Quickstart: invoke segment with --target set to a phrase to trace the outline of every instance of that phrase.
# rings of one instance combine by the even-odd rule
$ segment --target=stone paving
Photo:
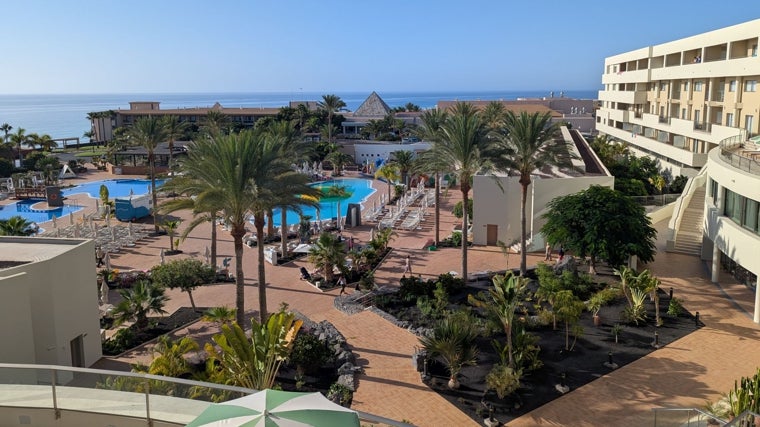
[[[664,289],[672,286],[690,312],[699,311],[704,325],[699,330],[640,359],[560,398],[510,423],[515,426],[564,426],[653,425],[653,407],[701,407],[706,400],[714,400],[733,386],[734,379],[753,373],[757,365],[756,356],[760,351],[759,331],[749,315],[755,297],[745,287],[736,284],[719,287],[709,282],[709,271],[697,257],[660,252],[650,268],[662,279]],[[298,267],[310,265],[302,259],[280,266],[266,265],[269,310],[274,312],[282,301],[315,321],[327,320],[333,323],[353,348],[366,373],[360,376],[354,399],[354,409],[424,426],[463,426],[478,425],[424,385],[412,367],[411,356],[418,341],[410,332],[392,325],[372,312],[364,312],[349,316],[333,308],[339,290],[324,292],[299,279]],[[377,285],[394,286],[402,275],[407,253],[413,258],[413,273],[428,277],[461,269],[460,249],[447,248],[431,251],[423,249],[432,234],[432,214],[419,230],[400,231],[391,244],[394,249],[375,275]],[[135,247],[123,250],[111,258],[112,267],[122,269],[147,269],[158,263],[161,249],[168,249],[168,239],[164,238],[142,238]],[[469,272],[504,269],[508,262],[497,247],[474,247],[468,253]],[[193,293],[198,307],[234,306],[234,284],[219,284],[200,288]],[[255,248],[246,248],[244,258],[246,308],[252,316],[258,306],[256,280],[257,261]],[[212,225],[201,225],[179,246],[184,253],[176,256],[203,258]],[[143,350],[117,358],[105,358],[97,365],[104,368],[129,369],[129,363],[150,360],[149,350]],[[449,212],[460,197],[458,190],[450,190],[442,205],[441,238],[449,234],[456,220]],[[231,236],[219,229],[219,257],[233,256]],[[170,312],[189,304],[188,296],[172,290],[166,309]],[[210,324],[198,323],[181,332],[208,337],[214,332]],[[368,241],[370,226],[365,225],[343,232],[362,242]],[[543,254],[529,254],[529,266],[543,260]],[[519,266],[519,255],[511,254],[508,260],[509,267]],[[372,198],[387,192],[384,184],[376,182],[379,190]],[[721,277],[721,283],[733,283],[730,277]],[[188,214],[179,214],[186,221]]]

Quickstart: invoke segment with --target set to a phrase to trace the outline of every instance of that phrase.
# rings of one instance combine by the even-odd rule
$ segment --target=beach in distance
[[[332,93],[340,97],[346,104],[349,111],[355,111],[370,94],[372,90],[364,92],[304,92],[300,91],[284,92],[228,93],[136,93],[114,94],[45,94],[23,95],[0,95],[0,123],[7,123],[14,127],[13,132],[20,127],[26,129],[27,133],[48,134],[54,139],[80,137],[90,129],[90,122],[86,119],[88,113],[97,111],[129,109],[129,101],[159,101],[161,109],[203,107],[209,107],[218,102],[225,107],[245,107],[274,108],[286,106],[291,101],[320,101],[325,94]],[[513,100],[519,98],[529,98],[550,97],[552,90],[499,91],[399,92],[385,92],[377,90],[378,95],[392,108],[412,103],[424,109],[435,107],[439,100]],[[553,90],[554,97],[559,97],[561,92],[566,98],[596,99],[598,92],[594,90],[582,90],[570,91]]]

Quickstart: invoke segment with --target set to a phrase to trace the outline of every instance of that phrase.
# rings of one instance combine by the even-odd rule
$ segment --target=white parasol
[[[100,290],[100,301],[101,305],[104,305],[109,304],[109,294],[108,296],[109,289],[106,280],[103,280]]]
[[[69,217],[69,219],[70,225],[74,225],[74,223],[73,212],[70,212]]]
[[[57,228],[57,220],[55,215],[53,215],[52,218],[53,227],[56,228]]]
[[[111,266],[110,253],[108,252],[106,252],[104,259],[105,269],[107,270],[111,270]]]
[[[163,265],[164,265],[165,261],[165,253],[163,248],[162,248],[159,255],[160,257],[160,264]]]
[[[205,263],[210,265],[210,250],[208,246],[206,246],[204,252]]]

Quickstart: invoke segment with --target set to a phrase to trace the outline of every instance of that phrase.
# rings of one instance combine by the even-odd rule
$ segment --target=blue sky
[[[3,24],[0,28],[0,93],[254,92],[269,91],[343,92],[348,91],[443,91],[534,90],[550,88],[569,90],[591,90],[599,88],[604,57],[649,45],[657,44],[758,18],[756,2],[738,0],[723,8],[712,0],[611,2],[588,0],[505,1],[325,0],[216,1],[200,0],[61,1],[11,0],[2,3]]]

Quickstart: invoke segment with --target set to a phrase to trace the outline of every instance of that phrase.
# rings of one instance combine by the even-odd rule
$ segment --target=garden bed
[[[495,340],[504,345],[507,336],[502,332],[477,339],[478,356],[476,366],[464,366],[459,377],[460,389],[450,390],[447,385],[449,377],[446,365],[433,358],[429,359],[427,385],[480,424],[488,414],[487,405],[492,405],[495,418],[504,423],[527,413],[561,396],[556,386],[564,383],[571,391],[611,372],[612,368],[606,365],[610,360],[619,367],[632,362],[656,350],[654,344],[656,331],[659,346],[666,346],[696,329],[695,318],[685,310],[677,317],[666,314],[670,299],[668,293],[659,290],[662,325],[655,327],[654,303],[648,300],[646,304],[647,322],[636,325],[626,323],[621,314],[627,306],[626,299],[621,296],[600,309],[601,325],[595,326],[590,312],[584,311],[578,323],[583,330],[571,351],[565,351],[565,331],[563,322],[558,322],[556,331],[550,324],[544,326],[533,323],[525,329],[538,338],[540,368],[527,372],[520,381],[520,389],[500,400],[493,391],[487,391],[485,377],[501,359],[491,343]],[[396,294],[377,296],[377,306],[400,320],[399,324],[419,334],[434,326],[437,321],[428,303],[418,304],[407,297],[405,301]],[[466,296],[490,288],[490,282],[481,282],[451,293],[447,310],[455,310],[469,306]],[[531,309],[515,316],[517,322],[533,322],[536,313]],[[616,325],[619,330],[617,344],[612,330]],[[535,281],[528,288],[537,288]]]
[[[169,316],[153,317],[149,317],[150,326],[143,331],[137,332],[133,325],[126,328],[129,332],[118,332],[114,336],[103,343],[103,354],[106,356],[115,356],[139,346],[169,332],[192,323],[201,318],[206,308],[198,307],[196,311],[190,307],[181,307]],[[109,325],[101,323],[102,327]]]

